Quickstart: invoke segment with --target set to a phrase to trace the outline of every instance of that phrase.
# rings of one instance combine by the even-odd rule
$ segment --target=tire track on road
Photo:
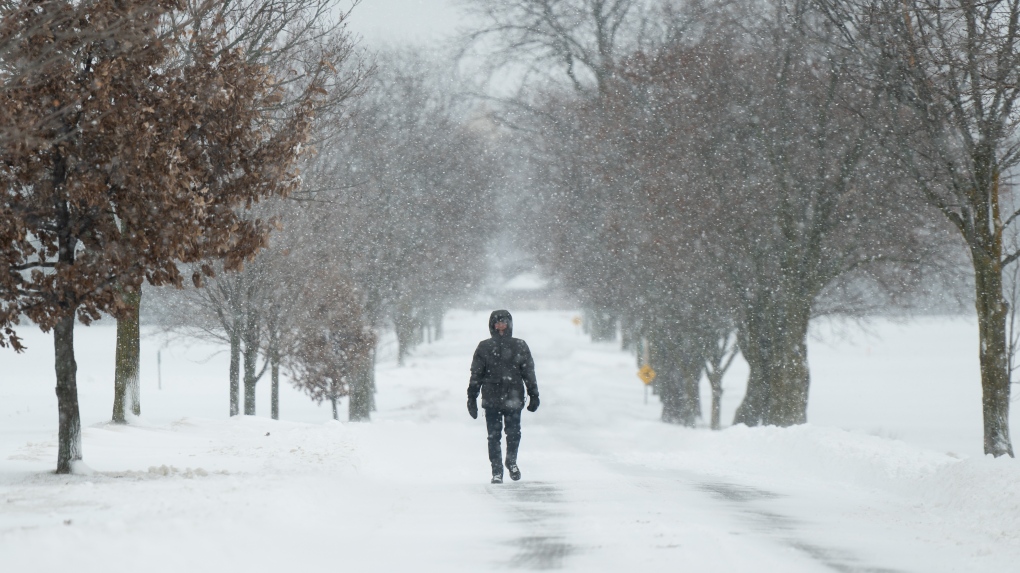
[[[566,515],[561,492],[555,485],[545,482],[517,482],[489,487],[489,493],[512,511],[516,519],[524,524],[527,533],[509,543],[518,549],[506,566],[517,569],[548,570],[563,568],[568,557],[578,552],[580,547],[568,542],[567,533],[562,523]]]

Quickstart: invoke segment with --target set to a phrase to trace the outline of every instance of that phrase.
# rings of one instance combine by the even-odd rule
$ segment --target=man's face
[[[495,323],[494,327],[497,332],[501,335],[505,334],[505,331],[507,327],[507,323],[501,319]]]

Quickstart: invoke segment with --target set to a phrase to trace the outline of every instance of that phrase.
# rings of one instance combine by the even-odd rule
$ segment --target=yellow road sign
[[[656,373],[650,366],[646,364],[639,370],[637,374],[644,384],[648,385],[652,383],[656,377]]]

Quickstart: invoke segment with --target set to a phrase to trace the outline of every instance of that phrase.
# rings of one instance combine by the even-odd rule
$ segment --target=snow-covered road
[[[485,313],[455,312],[448,317],[444,340],[420,347],[403,368],[383,359],[378,370],[378,411],[368,425],[325,421],[329,414],[292,391],[283,393],[283,422],[260,417],[226,419],[224,357],[185,349],[164,351],[164,390],[155,390],[154,374],[143,379],[143,417],[129,426],[108,425],[113,329],[101,326],[78,331],[85,457],[93,475],[55,476],[55,405],[46,340],[38,335],[28,356],[0,355],[0,567],[4,571],[397,571],[475,571],[495,569],[560,569],[566,571],[872,572],[1015,571],[1020,560],[1020,465],[1014,460],[991,460],[961,452],[960,443],[926,428],[941,426],[951,434],[973,422],[965,407],[952,419],[933,405],[919,412],[934,384],[922,366],[878,363],[892,378],[912,369],[920,376],[913,393],[887,380],[826,378],[828,371],[854,372],[865,360],[839,367],[832,357],[864,349],[851,345],[812,348],[816,393],[811,425],[789,429],[732,427],[720,432],[661,425],[656,398],[645,404],[632,357],[610,344],[592,344],[576,331],[567,312],[516,313],[515,333],[528,341],[535,355],[543,405],[536,414],[524,412],[520,482],[489,486],[483,421],[469,419],[464,404],[467,364],[476,341],[486,334]],[[842,419],[869,418],[876,388],[886,396],[908,396],[897,405],[884,401],[875,408],[914,412],[863,430]],[[944,322],[884,327],[939,337],[972,326]],[[726,412],[740,400],[740,369],[727,381]],[[881,357],[885,343],[873,339],[866,350]],[[936,347],[929,362],[945,359]],[[940,370],[955,375],[953,360]]]

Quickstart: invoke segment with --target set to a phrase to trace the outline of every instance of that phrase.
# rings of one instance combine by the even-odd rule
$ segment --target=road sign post
[[[639,378],[644,384],[644,404],[648,403],[648,390],[655,378],[656,374],[649,364],[646,364],[640,368],[637,374]]]

